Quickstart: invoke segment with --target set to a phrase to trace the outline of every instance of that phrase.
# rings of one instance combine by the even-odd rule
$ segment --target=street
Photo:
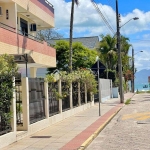
[[[94,141],[88,146],[86,150],[150,150],[150,137],[149,139],[150,133],[150,94],[149,94],[143,93],[145,94],[136,94],[133,96],[131,101],[129,105],[125,105],[121,110],[111,121],[100,133]]]

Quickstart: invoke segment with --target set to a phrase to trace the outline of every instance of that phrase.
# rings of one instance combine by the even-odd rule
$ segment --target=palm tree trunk
[[[70,49],[69,54],[69,71],[72,72],[72,53],[73,55],[72,49],[72,45],[73,31],[73,27],[74,13],[74,2],[75,4],[74,0],[72,0],[71,12],[70,21],[70,35],[69,48]]]

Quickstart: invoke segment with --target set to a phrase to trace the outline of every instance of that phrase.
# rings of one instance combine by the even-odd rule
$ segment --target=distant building
[[[90,37],[85,37],[73,38],[73,42],[80,42],[81,43],[86,47],[90,49],[94,49],[98,47],[99,41],[99,37],[97,36],[92,36]],[[62,40],[69,41],[69,38],[63,38],[61,39],[52,39],[48,41],[51,45],[55,45],[57,41]]]

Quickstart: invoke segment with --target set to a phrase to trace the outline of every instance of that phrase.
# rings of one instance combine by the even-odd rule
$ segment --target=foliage
[[[101,41],[100,41],[98,49],[99,53],[100,56],[99,56],[102,63],[105,64],[107,70],[111,69],[112,70],[116,70],[118,73],[118,55],[116,46],[117,42],[116,37],[111,37],[111,35],[107,34],[106,36],[102,35],[99,37],[101,37]],[[123,74],[125,78],[124,88],[127,89],[127,81],[132,79],[133,77],[132,72],[128,72],[133,68],[130,67],[129,62],[130,57],[128,56],[128,52],[131,45],[130,43],[129,45],[129,39],[127,37],[121,36],[120,44],[121,46],[121,52],[122,66]],[[119,86],[118,80],[117,78],[119,77],[119,73],[114,74],[110,76],[108,71],[108,78],[113,80],[113,81],[113,86]],[[105,78],[106,78],[106,70],[101,76]],[[115,79],[116,77],[116,81]],[[113,79],[112,78],[113,76]]]
[[[107,72],[108,71],[108,79],[111,79],[113,83],[115,82],[116,78],[116,71],[115,70],[107,70],[106,72],[106,69],[104,72],[100,74],[100,78],[105,78],[106,80],[107,76]]]
[[[126,105],[130,104],[131,100],[132,99],[127,99],[125,103]]]
[[[12,112],[10,110],[11,103],[13,96],[13,91],[14,87],[13,86],[13,82],[12,78],[14,77],[17,72],[18,68],[17,69],[17,64],[15,63],[14,58],[15,57],[11,56],[5,54],[0,56],[0,113],[1,123],[2,121],[5,125],[4,129],[2,130],[6,130],[10,128],[10,120],[12,116]]]
[[[116,42],[116,38],[112,37],[109,34],[105,36],[103,35],[99,36],[101,37],[101,42],[100,40],[98,51],[100,52],[100,56],[99,56],[101,61],[103,62],[101,63],[104,63],[108,69],[114,70],[116,68],[117,62],[117,49],[115,48]]]
[[[126,82],[133,79],[133,77],[134,79],[133,74],[131,70],[127,70],[124,74],[124,77]]]
[[[78,43],[73,43],[73,54],[72,58],[73,66],[72,65],[73,70],[76,70],[78,68],[82,68],[80,67],[87,68],[91,68],[91,66],[95,63],[95,59],[97,55],[97,52],[94,50],[92,50],[92,51],[85,47],[80,43],[76,42]],[[61,71],[69,71],[69,42],[61,40],[57,42],[56,43],[55,47],[56,51],[56,56],[57,64],[57,68],[52,69],[50,68],[48,69],[49,73],[52,73],[54,70],[59,69]]]
[[[82,69],[75,70],[77,71],[71,71],[73,72],[69,73],[65,71],[62,71],[58,74],[60,74],[60,78],[62,81],[67,83],[66,85],[66,89],[68,89],[69,88],[71,83],[74,82],[81,82],[87,85],[86,86],[88,92],[92,92],[93,94],[97,93],[97,80],[96,82],[95,77],[91,71],[86,69],[80,68]],[[58,91],[54,90],[53,92],[54,92],[57,99],[66,97],[67,96],[68,96],[66,92],[62,92],[62,95],[59,94]],[[46,81],[48,82],[52,82],[50,83],[54,82],[54,80],[56,81],[55,75],[51,74],[46,76]]]
[[[82,45],[81,43],[77,42],[75,43],[73,43],[73,70],[75,70],[82,67],[83,68],[91,68],[91,66],[95,63],[95,59],[97,55],[97,52],[94,50],[90,50]]]

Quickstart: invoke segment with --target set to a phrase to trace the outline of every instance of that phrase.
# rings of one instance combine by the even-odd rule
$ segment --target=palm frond
[[[79,0],[74,0],[77,6],[79,4]]]

